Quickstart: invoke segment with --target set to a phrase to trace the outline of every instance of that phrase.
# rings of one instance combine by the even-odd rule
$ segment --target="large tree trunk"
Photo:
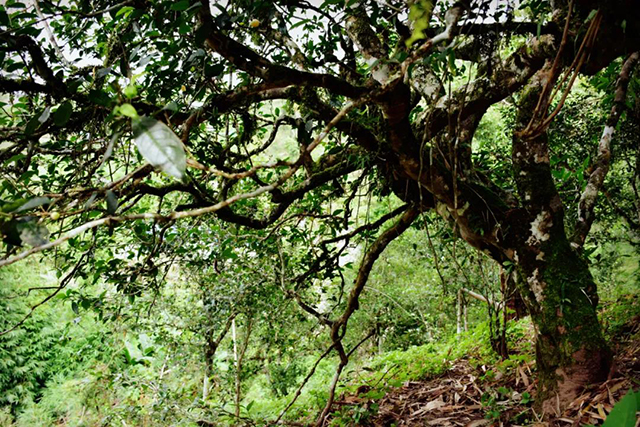
[[[611,355],[603,336],[596,313],[597,299],[596,286],[578,246],[572,247],[565,231],[564,207],[552,178],[546,131],[535,130],[536,120],[535,113],[544,98],[549,69],[543,69],[524,90],[517,120],[521,130],[514,135],[512,158],[514,166],[514,176],[523,206],[510,211],[506,222],[508,229],[505,233],[506,252],[515,263],[521,295],[524,299],[536,330],[536,351],[539,376],[538,401],[547,413],[563,408],[575,398],[582,387],[604,379],[609,371]]]
[[[510,262],[515,266],[518,286],[536,329],[539,388],[538,401],[548,413],[554,408],[564,408],[584,386],[603,379],[608,372],[611,358],[596,315],[597,296],[595,284],[579,248],[571,246],[565,230],[564,206],[552,178],[546,130],[551,120],[550,99],[561,72],[573,57],[562,51],[568,40],[542,36],[501,63],[498,86],[492,86],[490,78],[483,90],[478,84],[460,95],[460,104],[430,111],[424,125],[412,125],[408,118],[411,105],[409,88],[400,80],[388,85],[375,100],[383,111],[391,153],[385,154],[387,163],[383,166],[391,180],[391,188],[401,199],[415,203],[424,210],[433,208],[454,226],[455,231],[471,245],[489,255],[505,266]],[[460,147],[471,146],[475,130],[486,109],[494,102],[522,88],[512,148],[513,172],[518,194],[517,198],[473,169],[469,151]],[[601,15],[589,24],[589,40],[593,39]],[[429,141],[429,149],[424,150],[425,141]],[[587,51],[581,51],[581,62]],[[415,130],[421,133],[416,139]]]
[[[595,284],[586,263],[570,246],[567,240],[560,236],[550,240],[545,247],[545,261],[534,264],[520,263],[517,267],[521,292],[530,313],[536,334],[536,355],[538,374],[538,401],[546,413],[555,413],[558,408],[563,408],[575,398],[584,386],[604,380],[607,376],[611,361],[611,354],[603,337],[596,312]]]

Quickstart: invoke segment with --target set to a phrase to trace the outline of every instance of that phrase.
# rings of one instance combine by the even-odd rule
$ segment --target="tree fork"
[[[345,350],[342,343],[348,321],[351,316],[359,307],[359,298],[368,280],[369,276],[374,264],[379,257],[389,244],[407,230],[420,213],[418,206],[409,206],[405,212],[395,224],[386,230],[378,237],[367,251],[361,263],[353,288],[352,288],[345,308],[342,315],[335,321],[332,324],[330,332],[332,343],[332,347],[335,348],[339,355],[340,361],[335,373],[330,388],[328,401],[317,420],[316,426],[320,427],[324,425],[327,416],[333,403],[336,386],[342,371],[348,362],[351,354],[364,340],[357,345],[348,353]]]

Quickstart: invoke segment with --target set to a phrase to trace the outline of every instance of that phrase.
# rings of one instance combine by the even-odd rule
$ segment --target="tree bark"
[[[536,354],[539,377],[538,403],[546,413],[560,411],[576,397],[583,387],[606,378],[611,361],[611,354],[603,337],[596,313],[597,299],[596,287],[586,262],[578,251],[571,246],[565,230],[564,207],[551,176],[546,132],[529,133],[525,130],[514,134],[512,158],[518,191],[523,206],[509,211],[504,238],[505,247],[514,248],[508,252],[515,265],[518,277],[517,284],[530,314],[536,331]],[[548,70],[543,69],[524,90],[517,119],[520,129],[524,129],[533,117],[539,99],[547,82]]]
[[[501,287],[505,305],[508,310],[507,315],[507,320],[517,320],[525,317],[528,313],[523,299],[516,284],[515,275],[508,271],[502,268],[500,273]]]
[[[536,334],[536,358],[539,377],[538,400],[546,414],[557,412],[577,397],[583,387],[606,379],[611,364],[611,353],[603,337],[596,311],[596,302],[589,295],[595,294],[587,290],[596,288],[587,264],[570,246],[568,240],[562,236],[550,238],[545,248],[546,260],[535,264],[521,263],[518,267],[520,289],[532,319]]]

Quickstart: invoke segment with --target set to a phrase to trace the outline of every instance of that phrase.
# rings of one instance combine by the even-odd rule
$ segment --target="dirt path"
[[[631,389],[637,390],[640,386],[640,318],[635,318],[627,326],[622,336],[613,344],[616,353],[614,368],[606,382],[589,387],[563,413],[543,414],[534,411],[532,398],[536,393],[535,362],[515,364],[505,367],[472,366],[469,360],[462,359],[454,362],[445,374],[429,380],[405,383],[402,387],[390,389],[382,399],[375,401],[360,397],[369,390],[362,386],[359,395],[346,397],[336,403],[336,409],[357,408],[371,409],[375,404],[379,406],[376,415],[355,424],[373,426],[428,426],[447,427],[514,426],[557,427],[583,426],[588,424],[601,425],[615,403]],[[640,418],[636,426],[640,426]]]

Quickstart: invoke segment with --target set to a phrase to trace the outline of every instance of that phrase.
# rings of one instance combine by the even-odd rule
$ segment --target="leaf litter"
[[[487,373],[492,367],[474,365],[470,359],[460,359],[450,363],[449,369],[442,375],[420,381],[409,381],[398,387],[389,389],[383,398],[376,400],[365,397],[370,388],[366,386],[360,387],[354,395],[341,396],[334,404],[335,411],[346,407],[371,409],[377,407],[375,415],[354,424],[379,427],[405,426],[472,427],[512,427],[525,426],[542,427],[601,426],[615,404],[622,399],[630,389],[636,390],[640,389],[640,315],[627,322],[621,333],[613,339],[612,346],[615,353],[613,366],[607,381],[587,387],[561,414],[544,414],[535,412],[533,398],[536,394],[535,361],[523,362],[505,372],[495,368],[496,375],[487,381]],[[640,304],[640,299],[636,295],[634,304]],[[635,426],[640,427],[640,416]]]

